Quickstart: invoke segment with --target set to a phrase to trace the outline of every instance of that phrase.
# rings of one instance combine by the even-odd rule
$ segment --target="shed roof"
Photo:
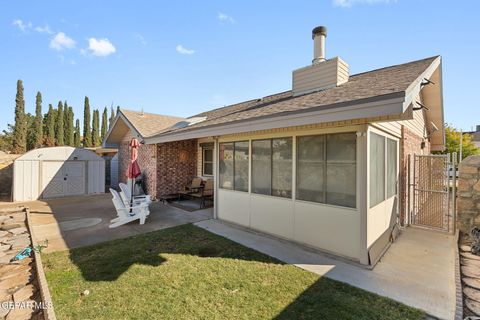
[[[58,146],[56,147],[48,147],[35,149],[31,150],[23,155],[16,159],[16,161],[25,161],[29,160],[33,161],[48,160],[62,161],[73,160],[100,161],[104,161],[104,159],[96,154],[92,151],[87,149],[70,147],[71,146]]]

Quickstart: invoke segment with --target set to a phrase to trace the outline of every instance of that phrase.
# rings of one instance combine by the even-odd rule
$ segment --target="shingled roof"
[[[184,121],[186,119],[179,117],[162,115],[158,114],[149,113],[133,111],[132,110],[120,109],[121,112],[138,132],[142,137],[147,137],[155,134],[170,127],[176,123],[180,121]]]
[[[217,125],[240,121],[250,120],[262,117],[266,117],[285,113],[298,112],[312,108],[340,105],[347,103],[355,103],[374,98],[390,97],[396,94],[404,93],[407,89],[439,56],[435,56],[424,59],[383,68],[350,76],[349,81],[343,84],[333,88],[305,94],[304,95],[294,96],[291,90],[259,99],[251,100],[198,114],[192,117],[207,117],[204,121],[181,128],[171,128],[160,131],[154,136],[170,133],[182,132]]]

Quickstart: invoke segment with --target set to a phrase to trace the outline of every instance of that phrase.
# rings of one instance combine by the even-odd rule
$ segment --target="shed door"
[[[62,162],[53,161],[51,162],[43,162],[42,171],[43,193],[43,198],[51,198],[86,194],[85,193],[85,166],[84,162],[78,161],[68,161]]]

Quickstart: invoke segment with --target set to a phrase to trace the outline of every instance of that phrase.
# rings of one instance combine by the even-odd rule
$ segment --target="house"
[[[160,126],[144,134],[140,132],[151,127],[146,121],[132,121],[133,116],[142,118],[141,114],[123,110],[117,116],[116,121],[105,141],[106,146],[117,146],[122,160],[128,157],[127,140],[135,135],[141,138],[143,144],[139,150],[142,167],[146,170],[150,194],[157,196],[178,191],[195,175],[215,179],[214,218],[229,222],[286,239],[368,265],[373,265],[385,250],[397,223],[404,224],[407,216],[408,198],[407,157],[412,154],[427,154],[434,150],[443,150],[445,144],[442,93],[441,57],[437,56],[353,75],[349,74],[349,65],[339,57],[327,59],[325,55],[326,27],[313,28],[314,56],[310,65],[293,71],[291,90],[205,112],[179,121],[170,127]],[[167,123],[172,118],[164,118]]]

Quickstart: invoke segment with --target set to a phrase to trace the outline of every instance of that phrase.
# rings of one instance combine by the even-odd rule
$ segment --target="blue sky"
[[[479,86],[476,80],[480,71],[480,18],[480,1],[389,0],[259,1],[33,1],[1,1],[0,6],[0,39],[2,43],[0,53],[0,130],[13,121],[16,79],[24,80],[26,112],[34,112],[35,93],[42,91],[44,112],[51,102],[55,107],[59,100],[65,100],[74,107],[75,117],[83,118],[83,96],[89,95],[92,107],[102,108],[112,104],[131,109],[186,117],[216,107],[291,89],[291,71],[309,64],[312,58],[311,28],[318,25],[328,26],[327,57],[340,56],[349,63],[351,74],[440,54],[443,58],[445,120],[466,131],[480,122]]]

